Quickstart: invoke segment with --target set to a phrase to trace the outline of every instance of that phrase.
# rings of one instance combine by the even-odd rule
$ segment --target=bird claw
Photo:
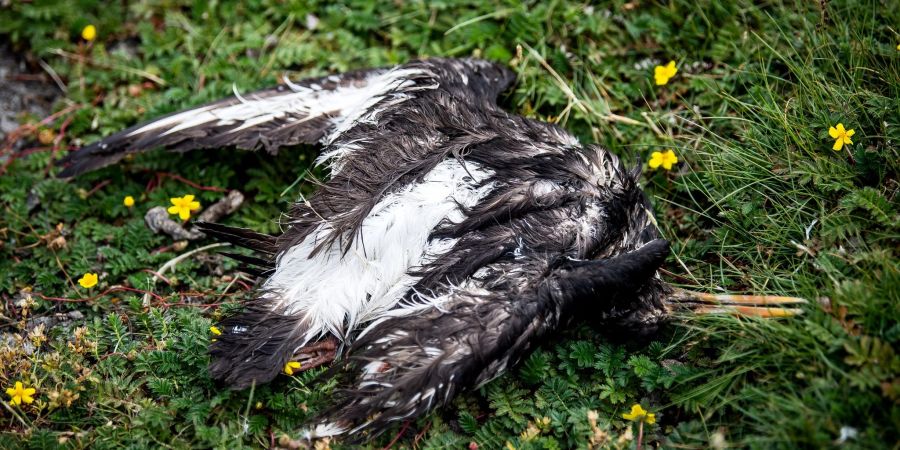
[[[299,370],[304,371],[330,363],[336,359],[338,343],[335,337],[330,337],[325,339],[300,348],[295,351],[291,360],[299,362],[301,366]]]

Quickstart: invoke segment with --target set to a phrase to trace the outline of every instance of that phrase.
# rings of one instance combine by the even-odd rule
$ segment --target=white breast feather
[[[304,339],[310,341],[330,332],[340,337],[360,324],[375,320],[392,308],[418,279],[407,273],[411,267],[421,266],[451,248],[455,241],[450,239],[428,240],[430,233],[445,217],[456,222],[463,219],[457,203],[469,207],[474,206],[490,191],[491,186],[478,187],[478,183],[492,174],[471,161],[463,165],[453,158],[438,164],[424,179],[382,199],[364,220],[357,236],[345,257],[338,242],[310,258],[313,248],[332,230],[327,222],[322,224],[303,241],[283,254],[278,260],[274,274],[264,285],[264,291],[289,314],[304,317],[304,323],[310,329]]]

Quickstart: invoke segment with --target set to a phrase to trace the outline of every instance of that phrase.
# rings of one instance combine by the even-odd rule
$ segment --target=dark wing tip
[[[69,178],[116,163],[130,153],[129,148],[131,140],[127,138],[128,129],[110,136],[69,153],[58,162],[66,167],[56,176],[60,178]]]
[[[120,161],[124,156],[124,154],[103,155],[92,154],[90,146],[69,154],[66,158],[59,161],[65,168],[57,174],[57,178],[69,178],[110,165]]]

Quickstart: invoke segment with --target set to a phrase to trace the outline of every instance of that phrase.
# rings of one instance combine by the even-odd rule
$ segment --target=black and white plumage
[[[208,234],[254,250],[257,258],[240,257],[265,277],[256,298],[247,302],[242,312],[222,321],[223,333],[211,347],[210,375],[238,388],[272,380],[289,360],[302,360],[307,368],[337,359],[335,370],[346,382],[339,400],[311,427],[311,436],[325,436],[366,429],[380,430],[390,422],[413,418],[448,402],[459,391],[481,385],[503,373],[542,338],[580,316],[589,316],[607,326],[649,333],[666,318],[674,302],[699,300],[667,286],[656,273],[668,253],[668,244],[659,238],[647,200],[637,184],[638,170],[628,170],[615,155],[595,145],[584,145],[560,127],[510,114],[497,107],[496,99],[515,79],[507,68],[475,59],[427,59],[392,68],[359,71],[283,85],[180,112],[125,130],[69,155],[62,176],[71,176],[116,162],[126,154],[163,146],[175,150],[228,146],[275,151],[279,146],[319,142],[325,147],[317,162],[330,166],[330,177],[312,197],[298,200],[287,214],[282,235],[271,236],[214,224],[201,224]]]

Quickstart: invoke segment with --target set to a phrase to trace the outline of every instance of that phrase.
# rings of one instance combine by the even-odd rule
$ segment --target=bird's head
[[[669,244],[666,240],[656,239],[635,250],[602,260],[583,261],[570,264],[558,270],[557,277],[561,290],[568,293],[577,303],[576,307],[609,331],[627,331],[629,336],[654,334],[660,325],[675,317],[682,317],[697,314],[729,314],[767,318],[787,317],[803,313],[798,305],[808,303],[803,298],[763,295],[710,294],[674,287],[662,279],[658,272],[659,268],[669,254]]]
[[[688,290],[668,284],[658,271],[670,254],[669,243],[659,237],[659,230],[648,198],[639,186],[640,166],[629,170],[612,154],[596,146],[590,146],[586,154],[594,178],[584,177],[595,182],[583,187],[585,206],[582,210],[590,223],[580,241],[588,243],[583,260],[568,262],[560,266],[556,273],[562,291],[568,291],[579,316],[585,316],[600,324],[602,329],[627,332],[629,336],[654,334],[660,325],[676,317],[688,317],[698,314],[731,314],[771,318],[791,316],[803,312],[796,306],[807,302],[801,298],[761,295],[712,294]]]

